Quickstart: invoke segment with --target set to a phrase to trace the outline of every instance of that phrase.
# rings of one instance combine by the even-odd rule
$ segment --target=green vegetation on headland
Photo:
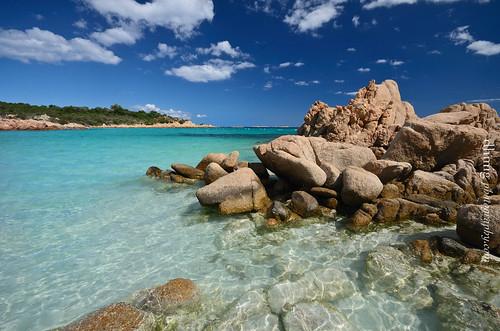
[[[54,105],[44,106],[40,106],[21,103],[0,102],[0,118],[13,117],[20,119],[46,119],[56,123],[62,124],[75,123],[87,126],[116,125],[141,125],[139,124],[149,125],[173,123],[177,123],[184,124],[186,120],[173,117],[153,111],[149,112],[141,111],[130,111],[117,104],[113,105],[109,108],[104,108],[100,107],[94,108],[71,106],[59,107]]]

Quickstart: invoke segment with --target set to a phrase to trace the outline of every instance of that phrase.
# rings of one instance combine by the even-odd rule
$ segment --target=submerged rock
[[[137,305],[140,309],[157,313],[169,313],[181,307],[195,306],[199,301],[199,291],[195,283],[188,279],[178,278],[169,281],[165,284],[147,291],[144,297],[137,300]]]
[[[148,168],[146,172],[146,176],[151,177],[159,178],[161,176],[162,172],[163,171],[159,168],[155,166],[152,166]]]
[[[216,237],[215,241],[215,245],[220,249],[225,249],[233,247],[245,242],[246,242],[256,234],[256,226],[254,222],[246,219],[241,220],[235,220],[231,222],[224,226],[223,231]]]
[[[264,211],[270,202],[264,187],[257,176],[250,168],[243,168],[222,177],[210,184],[199,189],[196,193],[197,198],[202,205],[218,205],[221,214],[232,214],[249,212],[254,211]]]
[[[488,135],[486,130],[466,125],[452,125],[420,120],[407,122],[405,126],[400,130],[390,145],[386,153],[384,154],[383,159],[410,163],[415,170],[434,171],[448,164],[457,162],[458,160],[467,158],[475,160],[482,155],[482,149],[484,141]]]
[[[365,202],[370,202],[377,198],[383,189],[383,185],[377,176],[359,167],[348,167],[342,174],[342,188],[341,197],[343,202],[351,206],[358,206]]]
[[[138,309],[127,303],[115,303],[100,309],[60,329],[62,331],[91,331],[102,330],[139,331],[150,331],[155,325],[155,320],[152,314]]]
[[[315,102],[304,118],[304,123],[298,130],[298,134],[306,136],[321,136],[330,141],[351,143],[362,146],[368,146],[387,147],[392,140],[395,134],[404,124],[407,120],[416,118],[412,105],[401,100],[397,83],[392,80],[387,80],[375,85],[375,81],[370,81],[368,85],[358,91],[356,95],[347,106],[330,107],[326,104],[321,102]]]
[[[355,330],[344,315],[333,307],[326,304],[316,303],[300,303],[290,308],[292,309],[283,316],[283,324],[286,331],[314,331]]]
[[[252,331],[256,330],[269,331],[280,331],[278,315],[272,314],[267,303],[265,294],[262,289],[248,291],[240,297],[222,317],[222,322],[215,326],[214,330],[227,331]]]
[[[294,282],[287,281],[276,284],[269,289],[268,294],[268,300],[272,311],[277,314],[289,309],[293,305],[299,302],[306,301],[320,300],[329,301],[339,299],[347,296],[353,293],[355,289],[354,285],[346,273],[334,268],[325,268],[308,272],[301,278]]]

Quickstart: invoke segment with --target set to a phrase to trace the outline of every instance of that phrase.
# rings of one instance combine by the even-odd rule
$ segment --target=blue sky
[[[399,84],[403,99],[411,101],[420,117],[433,113],[449,104],[474,100],[487,100],[495,108],[500,105],[500,6],[497,0],[376,0],[354,1],[332,0],[163,0],[144,1],[124,0],[63,0],[39,1],[3,0],[0,12],[0,100],[38,104],[106,106],[116,103],[135,109],[158,110],[166,113],[191,117],[194,121],[224,125],[299,125],[310,105],[317,99],[333,105],[345,104],[354,92],[371,80],[395,79]]]

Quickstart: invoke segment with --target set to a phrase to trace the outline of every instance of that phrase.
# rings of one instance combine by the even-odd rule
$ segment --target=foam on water
[[[249,220],[259,222],[259,215],[220,217],[212,210],[200,207],[194,195],[196,187],[167,184],[146,178],[143,174],[149,165],[157,165],[165,169],[172,162],[195,164],[208,152],[228,152],[239,149],[242,159],[255,160],[251,146],[294,131],[283,129],[108,129],[102,130],[45,132],[0,132],[0,303],[0,330],[43,330],[65,324],[84,314],[109,303],[130,299],[139,290],[161,284],[173,278],[182,277],[194,280],[199,286],[210,307],[198,321],[218,319],[231,303],[250,290],[262,291],[279,282],[299,280],[305,273],[322,268],[333,268],[347,274],[355,290],[353,294],[334,302],[336,307],[356,328],[371,330],[433,329],[435,318],[430,312],[418,312],[410,305],[393,296],[365,287],[363,276],[366,254],[381,244],[393,244],[406,241],[416,232],[436,231],[416,223],[384,228],[377,232],[362,234],[350,234],[335,223],[314,223],[270,233],[259,233]],[[258,323],[268,322],[269,315]]]

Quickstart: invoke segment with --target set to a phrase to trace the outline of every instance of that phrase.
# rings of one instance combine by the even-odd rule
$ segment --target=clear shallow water
[[[328,267],[346,272],[356,289],[352,295],[337,301],[335,305],[357,328],[365,330],[432,330],[436,328],[436,316],[429,310],[418,311],[410,304],[386,293],[367,288],[363,275],[367,253],[381,244],[392,244],[408,241],[417,232],[431,232],[437,230],[417,224],[389,227],[373,233],[351,235],[334,223],[317,223],[266,234],[231,227],[248,219],[259,220],[257,215],[221,217],[199,206],[194,194],[196,187],[166,184],[145,177],[144,172],[151,164],[166,168],[173,162],[181,162],[195,165],[206,153],[240,150],[242,159],[256,160],[251,148],[254,144],[270,140],[279,135],[293,133],[291,129],[108,129],[80,131],[26,132],[0,132],[0,296],[0,330],[44,330],[65,324],[101,306],[122,300],[128,300],[139,290],[157,285],[178,277],[190,278],[199,285],[209,308],[196,318],[196,323],[215,319],[236,299],[248,290],[266,289],[278,282],[299,279],[307,271]]]

